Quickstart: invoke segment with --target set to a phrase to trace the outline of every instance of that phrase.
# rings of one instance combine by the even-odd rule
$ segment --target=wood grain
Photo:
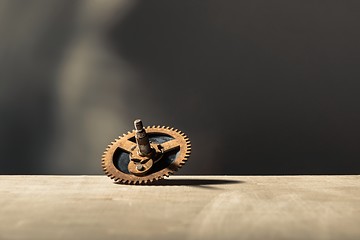
[[[132,186],[115,184],[106,176],[0,176],[0,240],[21,239],[176,239],[360,239],[360,176],[181,176],[173,177],[150,186]]]

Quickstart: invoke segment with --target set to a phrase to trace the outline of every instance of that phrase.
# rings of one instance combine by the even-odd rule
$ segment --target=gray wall
[[[359,107],[360,99],[360,1],[267,1],[263,0],[235,1],[98,1],[16,1],[1,1],[0,42],[1,57],[0,120],[0,173],[28,174],[101,174],[100,157],[106,145],[114,138],[132,128],[132,121],[140,116],[147,125],[161,124],[173,126],[186,132],[192,141],[193,151],[190,161],[180,172],[184,174],[360,174],[360,111]]]

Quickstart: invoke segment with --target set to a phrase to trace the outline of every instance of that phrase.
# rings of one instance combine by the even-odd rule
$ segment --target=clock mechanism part
[[[184,165],[189,157],[191,152],[191,144],[189,138],[182,132],[173,128],[161,126],[149,126],[144,128],[141,120],[139,119],[134,121],[135,130],[124,134],[111,143],[106,149],[102,157],[102,166],[105,174],[116,182],[126,184],[145,184],[168,177]]]

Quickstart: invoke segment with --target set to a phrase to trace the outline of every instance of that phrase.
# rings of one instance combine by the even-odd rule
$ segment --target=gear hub
[[[189,138],[182,132],[174,128],[157,126],[148,127],[144,128],[141,120],[134,120],[135,130],[131,131],[118,138],[107,147],[102,157],[102,166],[106,175],[118,182],[128,184],[141,184],[151,182],[167,177],[172,174],[184,165],[190,155],[191,149],[191,144]]]

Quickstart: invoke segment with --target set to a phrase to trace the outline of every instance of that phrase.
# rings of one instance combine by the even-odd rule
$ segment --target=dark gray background
[[[105,147],[112,139],[132,128],[132,120],[141,117],[146,125],[169,125],[183,130],[192,140],[193,152],[188,164],[181,170],[181,174],[360,174],[360,108],[360,1],[278,1],[256,0],[224,1],[147,1],[118,0],[114,1],[0,1],[0,75],[0,174],[101,174],[100,157]]]

